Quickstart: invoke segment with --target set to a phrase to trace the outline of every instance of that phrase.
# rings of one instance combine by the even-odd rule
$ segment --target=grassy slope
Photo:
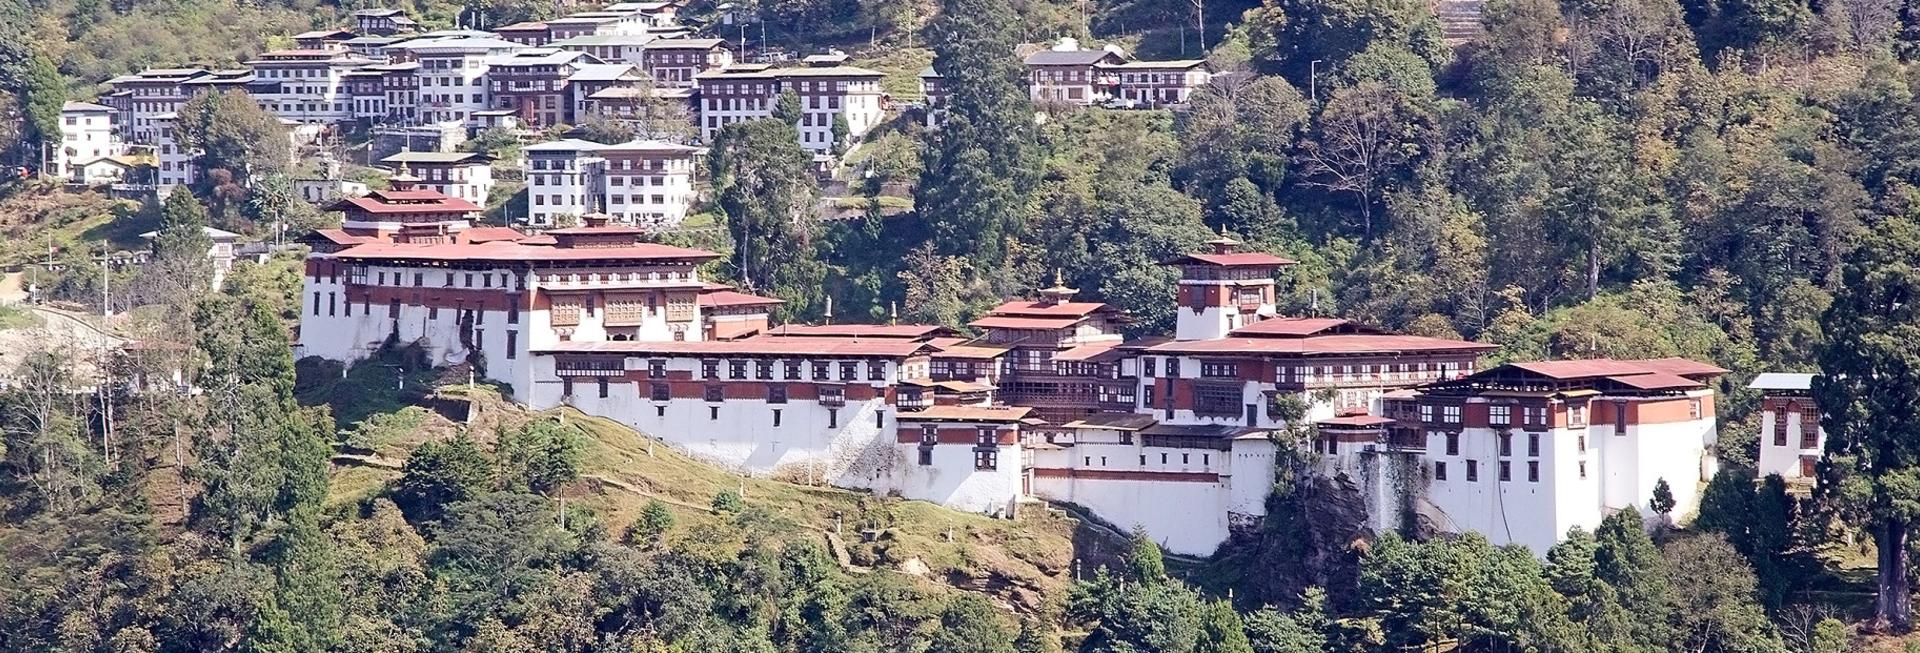
[[[667,502],[677,521],[669,545],[699,550],[708,555],[731,555],[748,544],[740,538],[748,529],[719,528],[733,516],[717,515],[706,508],[723,490],[741,491],[755,519],[770,522],[789,537],[821,540],[836,529],[854,565],[884,569],[912,569],[953,586],[986,591],[1025,608],[1035,608],[1066,586],[1077,547],[1097,538],[1079,530],[1079,522],[1035,505],[1013,522],[947,509],[931,504],[830,488],[743,477],[687,457],[668,446],[616,422],[566,409],[535,413],[518,408],[484,385],[471,393],[462,386],[446,386],[442,397],[472,397],[471,431],[478,440],[491,441],[498,429],[515,427],[531,419],[564,419],[589,433],[581,479],[562,493],[569,505],[591,509],[618,537],[653,498]],[[343,505],[378,495],[399,472],[374,465],[337,465],[332,475],[330,504]],[[428,413],[410,436],[386,439],[374,448],[381,459],[397,463],[422,442],[451,435],[458,427],[441,415]]]
[[[97,255],[100,243],[107,242],[116,250],[138,250],[148,246],[138,234],[157,228],[157,222],[138,214],[132,202],[118,202],[98,193],[70,193],[52,186],[32,185],[0,200],[0,267],[44,261],[49,243],[61,251],[78,246]]]

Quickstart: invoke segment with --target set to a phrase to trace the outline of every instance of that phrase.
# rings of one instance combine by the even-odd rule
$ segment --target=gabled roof
[[[1202,59],[1187,59],[1183,60],[1171,60],[1151,61],[1147,60],[1131,61],[1108,65],[1109,68],[1124,69],[1153,69],[1157,70],[1178,69],[1190,69],[1196,67],[1208,65],[1207,61]]]
[[[1223,253],[1194,253],[1184,254],[1164,262],[1163,265],[1183,265],[1200,264],[1227,267],[1278,267],[1296,265],[1296,261],[1264,253],[1255,252]]]
[[[605,146],[599,143],[580,139],[562,139],[558,140],[540,143],[523,147],[522,152],[560,152],[593,151]]]
[[[1008,423],[1017,422],[1025,418],[1033,409],[1028,407],[1001,406],[934,405],[918,411],[900,411],[896,419],[903,422],[940,421],[996,422]]]
[[[492,160],[491,156],[485,153],[463,152],[426,152],[402,152],[391,155],[380,160],[381,163],[394,164],[444,164],[467,163],[484,164]]]
[[[1025,59],[1026,65],[1091,65],[1111,60],[1116,63],[1125,59],[1114,53],[1106,50],[1086,50],[1068,51],[1044,50],[1028,55]]]
[[[761,296],[730,290],[722,290],[701,293],[696,300],[700,307],[734,307],[757,306],[770,306],[786,303],[781,299]]]
[[[1006,302],[989,311],[989,316],[1054,317],[1083,317],[1106,308],[1107,304],[1096,302],[1073,302],[1051,303],[1028,300],[1016,300]]]
[[[1155,353],[1206,355],[1305,355],[1380,355],[1437,352],[1478,353],[1498,348],[1492,344],[1420,336],[1383,334],[1335,334],[1290,338],[1266,337],[1231,337],[1208,340],[1176,341],[1149,347],[1148,351]]]
[[[1316,335],[1338,333],[1387,333],[1383,330],[1358,324],[1347,320],[1335,318],[1298,318],[1276,317],[1249,324],[1230,331],[1231,336],[1243,336],[1302,337]]]
[[[1747,387],[1751,389],[1779,391],[1810,391],[1813,379],[1819,375],[1811,373],[1795,373],[1767,372],[1758,374]]]
[[[1652,372],[1654,373],[1609,376],[1604,378],[1608,381],[1639,390],[1665,390],[1702,388],[1703,384],[1690,379],[1666,372]]]
[[[1138,431],[1155,425],[1158,421],[1150,415],[1134,413],[1107,412],[1090,415],[1063,424],[1062,428],[1094,428],[1124,431]]]
[[[68,101],[63,103],[61,111],[64,113],[72,112],[79,113],[90,113],[113,112],[113,108],[98,104],[74,101]]]
[[[1354,415],[1342,416],[1321,420],[1315,423],[1324,426],[1351,428],[1364,428],[1377,427],[1394,423],[1394,419],[1378,416],[1361,414],[1363,415]]]
[[[639,77],[644,75],[637,65],[626,63],[589,63],[580,65],[578,69],[568,77],[569,81],[617,81],[627,76]]]
[[[1675,357],[1655,359],[1627,360],[1601,359],[1513,362],[1508,366],[1546,377],[1560,380],[1657,373],[1661,372],[1682,376],[1706,375],[1713,376],[1724,374],[1728,371],[1712,365]]]
[[[646,49],[698,49],[707,50],[723,46],[727,43],[721,39],[656,39],[646,44]]]
[[[991,329],[1021,329],[1046,330],[1070,328],[1079,323],[1079,318],[1058,318],[1018,317],[995,316],[990,315],[967,323],[973,327]]]

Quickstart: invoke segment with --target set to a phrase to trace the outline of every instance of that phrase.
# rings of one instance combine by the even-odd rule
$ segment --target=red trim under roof
[[[1016,422],[1022,419],[1033,410],[1028,407],[1000,406],[980,406],[936,405],[917,411],[901,411],[896,419],[903,422],[928,421],[973,421]]]
[[[850,323],[844,324],[810,325],[789,324],[773,328],[768,334],[775,336],[804,337],[854,337],[904,339],[916,339],[934,335],[944,332],[945,328],[937,325],[883,325]]]
[[[1395,423],[1394,419],[1378,416],[1363,414],[1337,417],[1321,420],[1316,424],[1339,427],[1375,427]]]
[[[1424,352],[1462,352],[1473,353],[1493,350],[1498,347],[1492,344],[1407,335],[1366,334],[1341,334],[1288,338],[1254,337],[1231,337],[1211,340],[1177,341],[1151,347],[1148,351],[1155,353],[1188,354],[1222,354],[1269,355],[1278,354],[1311,355],[1419,353]]]
[[[713,252],[646,243],[618,247],[570,248],[530,245],[512,242],[487,242],[489,243],[441,244],[370,243],[352,247],[337,253],[337,257],[345,259],[388,259],[422,261],[459,261],[466,260],[511,261],[636,260],[671,260],[704,261],[719,257]]]
[[[732,307],[745,306],[774,305],[783,304],[784,300],[738,292],[732,290],[707,291],[698,296],[698,305],[702,307]]]
[[[682,356],[770,355],[807,357],[858,356],[903,358],[930,349],[925,343],[899,339],[810,338],[769,336],[758,336],[736,341],[666,341],[658,342],[636,341],[560,342],[538,353],[589,353]]]
[[[402,203],[387,203],[373,196],[363,197],[345,198],[328,207],[328,211],[344,211],[356,209],[370,213],[415,213],[424,212],[469,213],[478,211],[482,208],[464,199],[444,196],[428,201],[413,201]]]
[[[992,329],[1026,329],[1045,330],[1069,328],[1079,323],[1080,319],[1071,317],[1060,318],[1014,317],[990,316],[971,321],[968,326]]]

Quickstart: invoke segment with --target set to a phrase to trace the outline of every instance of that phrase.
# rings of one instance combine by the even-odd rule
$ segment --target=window
[[[830,378],[829,373],[829,363],[822,361],[816,361],[811,364],[812,370],[812,378],[815,380],[826,380]]]
[[[724,387],[719,385],[707,385],[704,389],[704,400],[708,402],[722,402],[724,399]]]
[[[884,415],[885,417],[885,411],[876,411],[876,417],[875,422],[876,428],[885,428]]]
[[[1446,455],[1454,456],[1459,454],[1460,435],[1457,433],[1445,433],[1446,444],[1445,447]]]
[[[1703,412],[1703,404],[1701,399],[1696,398],[1689,401],[1690,419],[1695,420],[1701,419]]]
[[[1242,401],[1243,389],[1239,385],[1220,383],[1204,383],[1193,386],[1193,409],[1196,415],[1238,417],[1242,414]]]
[[[1442,422],[1457,424],[1461,422],[1461,406],[1442,406]]]
[[[772,412],[772,427],[780,427],[782,420],[782,410],[778,409],[774,409]]]
[[[993,427],[978,427],[976,431],[976,445],[983,447],[998,447],[998,441],[997,430]]]
[[[1423,404],[1419,406],[1419,417],[1422,422],[1434,422],[1434,405]]]
[[[1539,482],[1539,475],[1540,465],[1539,461],[1528,461],[1528,482]]]
[[[1586,461],[1578,461],[1578,473],[1580,479],[1587,479],[1587,468]]]
[[[1498,462],[1498,480],[1502,482],[1507,482],[1511,480],[1511,462],[1503,460]]]
[[[667,375],[665,359],[649,359],[648,364],[647,373],[650,378],[665,378]]]
[[[1230,362],[1202,362],[1201,369],[1201,374],[1203,377],[1230,378],[1238,376],[1238,364]]]
[[[771,404],[782,404],[787,403],[788,397],[788,390],[786,385],[782,384],[769,384],[767,388],[767,401]]]
[[[922,466],[929,466],[933,464],[932,458],[933,448],[924,446],[918,449],[918,464]]]
[[[670,386],[666,383],[652,383],[650,389],[650,399],[653,401],[669,401],[671,398]]]
[[[1443,461],[1438,461],[1434,463],[1434,472],[1433,476],[1434,480],[1439,481],[1447,480],[1447,463]]]
[[[702,377],[708,379],[714,379],[718,378],[718,360],[701,360]]]
[[[868,379],[874,381],[885,381],[887,372],[887,363],[882,361],[874,361],[868,363]]]
[[[1511,413],[1512,407],[1508,405],[1494,405],[1489,407],[1489,424],[1493,426],[1504,426],[1511,423]]]
[[[997,470],[997,462],[998,450],[988,450],[975,451],[975,462],[976,470],[983,471],[990,471]]]
[[[729,378],[734,379],[742,379],[746,378],[746,361],[742,360],[729,360]]]
[[[517,356],[517,332],[510,330],[506,332],[506,347],[505,358],[514,360]]]
[[[1512,455],[1512,436],[1509,434],[1498,434],[1499,455],[1504,457]]]
[[[1572,405],[1568,407],[1568,426],[1573,427],[1583,427],[1587,425],[1587,406],[1581,405]]]
[[[858,363],[854,362],[840,362],[839,379],[845,381],[855,380],[857,377],[857,369]]]
[[[827,428],[832,429],[837,428],[837,416],[838,410],[829,408],[827,412],[828,418],[828,423]]]
[[[1156,375],[1156,359],[1152,357],[1142,357],[1142,375],[1145,377],[1152,377]]]
[[[1466,463],[1466,480],[1469,482],[1476,482],[1478,478],[1478,470],[1477,461],[1473,460],[1468,460]]]
[[[717,420],[719,413],[719,406],[709,406],[709,412],[710,420]]]
[[[801,376],[801,364],[797,361],[789,360],[784,362],[784,379],[789,380],[798,380]]]
[[[1540,454],[1540,438],[1539,434],[1528,434],[1527,456],[1532,457],[1538,457]]]
[[[391,319],[396,319],[399,317],[400,299],[397,298],[390,300],[389,305],[388,317]]]
[[[1585,435],[1576,436],[1577,450],[1580,454],[1586,452],[1587,448]]]
[[[596,379],[598,383],[598,398],[607,398],[609,394],[609,385],[607,377],[600,377]]]
[[[924,446],[931,446],[938,443],[938,433],[937,426],[933,425],[922,425],[920,428],[920,443]]]
[[[1546,425],[1546,407],[1528,406],[1523,408],[1524,418],[1524,423],[1530,425]]]
[[[755,378],[761,380],[770,380],[773,378],[771,361],[761,360],[755,362]]]

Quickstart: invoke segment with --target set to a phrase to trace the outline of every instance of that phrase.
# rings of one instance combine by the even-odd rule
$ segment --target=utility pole
[[[1317,66],[1322,61],[1317,59],[1310,62],[1310,101],[1317,103]]]
[[[110,302],[110,250],[107,244],[103,244],[103,253],[101,258],[102,268],[102,294],[101,298],[103,317],[111,317],[112,313]]]

